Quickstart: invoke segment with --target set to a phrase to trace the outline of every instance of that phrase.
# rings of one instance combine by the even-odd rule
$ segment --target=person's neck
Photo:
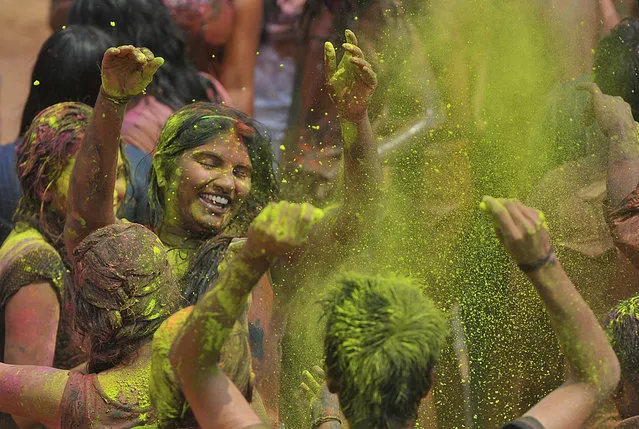
[[[202,236],[195,236],[185,229],[175,225],[160,224],[157,229],[156,232],[159,238],[165,246],[171,248],[194,249],[198,247],[202,239]]]

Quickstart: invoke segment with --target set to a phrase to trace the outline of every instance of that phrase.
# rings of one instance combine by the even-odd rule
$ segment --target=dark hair
[[[626,19],[614,28],[610,35],[601,40],[596,51],[594,62],[594,80],[605,94],[622,97],[631,107],[634,119],[639,121],[639,19]]]
[[[79,148],[81,140],[93,114],[93,110],[85,104],[73,102],[66,102],[49,106],[37,115],[22,139],[18,142],[16,166],[23,194],[18,204],[14,218],[15,222],[24,222],[39,230],[58,251],[61,247],[64,218],[56,213],[46,201],[46,195],[61,175]]]
[[[639,388],[639,294],[629,299],[622,301],[616,305],[606,317],[604,324],[608,336],[612,346],[619,360],[621,369],[622,377],[626,379]]]
[[[165,61],[163,65],[157,72],[147,91],[161,102],[174,109],[178,108],[193,101],[217,101],[217,93],[212,83],[199,73],[188,57],[182,33],[173,20],[170,12],[161,0],[75,0],[69,11],[68,19],[70,24],[94,25],[112,35],[117,45],[131,45],[148,48],[157,56],[163,57]]]
[[[272,150],[269,136],[260,124],[247,115],[235,109],[220,106],[213,103],[194,103],[184,107],[169,117],[160,136],[154,158],[149,183],[149,201],[151,209],[152,226],[157,226],[162,222],[164,211],[164,198],[163,187],[159,184],[170,181],[169,175],[174,171],[177,160],[184,151],[204,145],[214,138],[236,130],[247,149],[252,166],[251,191],[238,215],[233,222],[234,230],[244,234],[250,223],[269,202],[277,198],[278,188],[273,169],[274,156]]]
[[[184,151],[203,145],[215,137],[233,131],[240,134],[252,164],[251,189],[238,214],[225,229],[227,237],[215,237],[221,231],[210,231],[209,237],[202,237],[203,243],[189,262],[189,268],[185,277],[181,279],[183,296],[190,304],[194,304],[218,275],[218,266],[225,254],[233,234],[241,235],[245,233],[250,223],[269,202],[275,200],[278,194],[278,187],[273,168],[274,158],[268,134],[261,129],[261,125],[240,111],[210,103],[194,103],[184,107],[169,117],[162,131],[154,157],[149,180],[149,202],[151,213],[151,223],[155,228],[162,223],[164,215],[164,183],[168,183],[177,161]]]
[[[406,425],[416,418],[420,401],[430,389],[432,368],[437,361],[447,332],[447,321],[430,299],[426,298],[418,287],[408,279],[396,277],[369,276],[353,273],[346,273],[340,278],[323,303],[326,320],[325,348],[327,376],[331,390],[339,394],[340,405],[352,429],[374,428],[389,429]]]
[[[80,25],[73,25],[60,30],[51,35],[42,45],[32,72],[30,91],[23,111],[19,134],[24,134],[34,118],[41,110],[54,104],[66,101],[75,101],[94,106],[101,84],[100,67],[105,51],[114,44],[113,39],[98,28]]]
[[[163,321],[179,307],[180,302],[176,284],[173,279],[165,248],[155,234],[139,224],[127,223],[117,223],[100,229],[87,236],[73,252],[75,264],[74,272],[76,293],[74,302],[75,322],[79,332],[88,344],[88,372],[95,373],[104,371],[132,358],[135,352],[145,341],[149,340]]]

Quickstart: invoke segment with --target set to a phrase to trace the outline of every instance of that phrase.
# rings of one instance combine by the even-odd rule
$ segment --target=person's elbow
[[[598,395],[597,399],[601,403],[610,397],[616,390],[620,381],[621,375],[621,369],[617,357],[611,349],[609,355],[600,362],[599,369],[594,380],[597,390]]]

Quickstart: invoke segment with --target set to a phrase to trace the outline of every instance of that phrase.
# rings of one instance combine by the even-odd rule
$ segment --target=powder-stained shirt
[[[198,428],[197,423],[180,388],[170,363],[169,355],[173,341],[195,307],[191,306],[181,310],[166,320],[154,334],[152,368],[150,385],[152,402],[156,411],[158,428]],[[248,336],[248,310],[251,301],[250,296],[244,310],[236,322],[230,337],[226,342],[221,351],[220,362],[224,362],[225,373],[246,397],[250,397],[249,393],[253,393],[251,358]],[[244,240],[234,240],[229,247],[224,259],[220,264],[218,269],[221,273],[244,244]],[[187,264],[179,264],[174,260],[171,265],[175,268],[183,267]],[[177,270],[180,276],[184,271]]]
[[[180,388],[169,359],[170,350],[175,338],[191,313],[194,307],[190,306],[176,313],[164,322],[156,332],[153,339],[153,355],[150,387],[152,400],[157,418],[158,428],[198,428],[195,418]],[[232,365],[230,371],[224,371],[246,397],[253,388],[251,379],[252,375],[250,365],[251,361],[250,350],[248,346],[248,337],[243,333],[247,333],[246,310],[234,326],[232,334],[223,347],[220,362],[225,361],[239,363],[239,365]]]
[[[71,371],[61,401],[61,428],[96,429],[100,428],[111,429],[127,429],[134,428],[153,420],[150,404],[142,405],[128,402],[124,400],[115,400],[108,395],[100,384],[98,378],[98,374],[85,374],[75,371]]]
[[[5,323],[4,311],[8,301],[23,287],[39,281],[49,281],[53,287],[64,310],[64,290],[72,286],[70,273],[64,263],[62,258],[52,245],[36,229],[19,222],[0,249],[0,361],[4,361],[4,349]],[[77,349],[72,342],[68,326],[63,323],[65,311],[61,311],[61,321],[58,332],[54,364],[55,368],[69,369],[81,363],[84,359],[84,354]]]
[[[60,255],[45,239],[37,230],[22,223],[18,223],[0,249],[0,362],[4,362],[5,320],[5,308],[9,300],[23,287],[36,282],[49,281],[58,296],[59,303],[64,306],[64,289],[72,286],[69,273]],[[56,342],[54,362],[54,367],[66,369],[76,366],[83,361],[84,355],[73,343],[69,325],[64,318],[65,311],[60,311],[61,317]],[[0,428],[9,429],[16,427],[11,417],[5,414],[0,414]]]

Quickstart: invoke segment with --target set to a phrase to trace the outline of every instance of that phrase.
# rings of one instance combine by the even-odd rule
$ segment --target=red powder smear
[[[235,130],[236,134],[241,137],[251,137],[254,135],[255,131],[252,127],[246,124],[241,122],[237,122],[235,125]]]

